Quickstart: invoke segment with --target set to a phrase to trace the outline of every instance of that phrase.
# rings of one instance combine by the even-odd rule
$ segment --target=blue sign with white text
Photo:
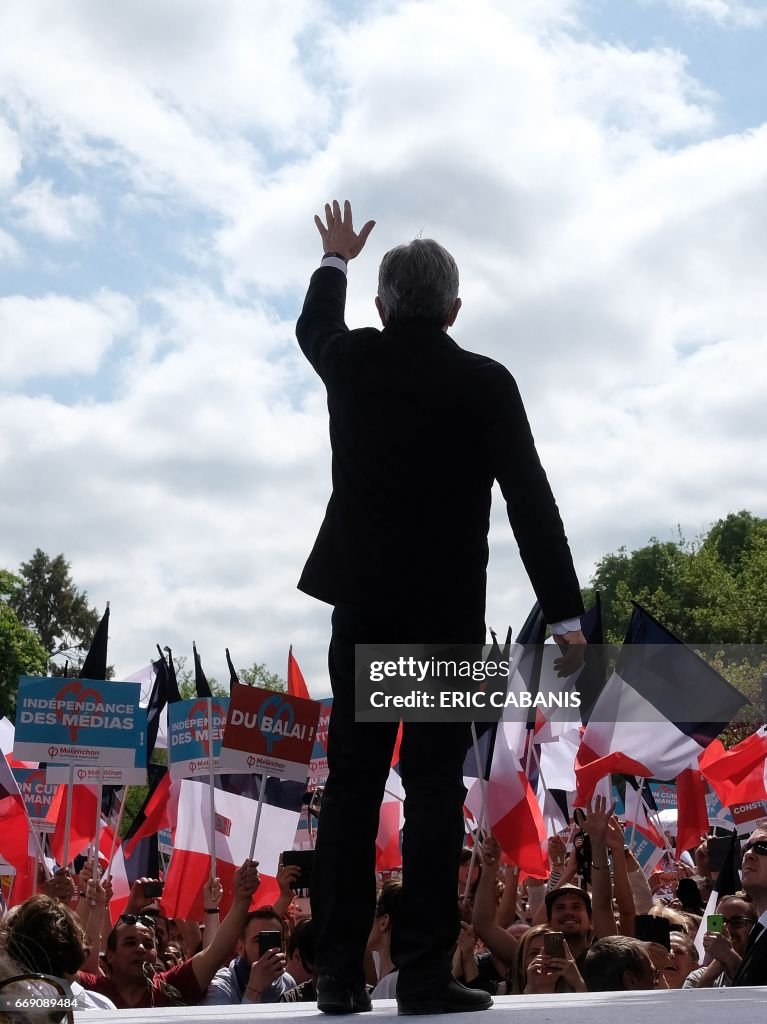
[[[33,760],[83,765],[134,766],[137,760],[137,750],[144,747],[146,715],[140,707],[140,685],[135,683],[21,676],[18,694],[14,743],[14,756],[21,760]]]

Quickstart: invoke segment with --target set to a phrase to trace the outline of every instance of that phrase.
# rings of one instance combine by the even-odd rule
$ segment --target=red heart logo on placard
[[[77,702],[83,702],[86,700],[95,698],[96,702],[102,703],[102,694],[94,689],[84,688],[81,681],[71,681],[64,686],[56,695],[55,699],[57,702],[71,699]],[[79,725],[69,725],[70,742],[76,743],[79,729]],[[58,708],[56,711],[56,717],[63,722],[64,709]]]

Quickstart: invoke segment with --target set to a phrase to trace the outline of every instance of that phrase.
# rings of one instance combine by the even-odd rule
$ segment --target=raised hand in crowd
[[[595,799],[589,802],[587,813],[582,820],[582,830],[588,834],[592,843],[592,855],[595,842],[607,845],[607,838],[610,821],[614,815],[615,803],[609,804],[604,796],[597,795]]]
[[[472,916],[473,931],[484,943],[496,962],[494,966],[499,974],[504,974],[515,962],[519,945],[518,940],[496,922],[495,884],[499,868],[501,849],[495,836],[489,835],[482,844],[481,851],[483,869],[479,878],[474,900]]]
[[[147,877],[142,877],[135,880],[131,887],[125,909],[125,914],[138,914],[151,904],[155,902],[156,897],[151,895],[149,896],[145,895],[144,888],[145,885],[155,885],[159,884],[159,880]]]
[[[613,868],[613,891],[618,907],[620,934],[632,936],[635,930],[634,919],[636,914],[632,888],[628,873],[629,867],[629,852],[625,844],[624,831],[617,816],[613,814],[608,821],[606,836],[606,842],[607,848],[612,858]]]
[[[203,948],[209,946],[218,930],[220,922],[220,906],[224,892],[223,885],[218,877],[209,877],[203,888],[203,903],[205,918],[205,926],[203,938]]]
[[[707,840],[708,836],[701,836],[701,841],[695,851],[694,856],[697,874],[705,878],[711,878],[710,861]]]
[[[76,889],[73,877],[69,870],[65,868],[60,868],[55,872],[51,878],[45,880],[40,886],[40,890],[42,893],[67,904],[72,901],[77,890]]]
[[[561,836],[553,835],[548,838],[547,848],[550,867],[552,875],[559,875],[564,871],[567,858],[567,852],[566,845]]]
[[[581,829],[589,835],[591,843],[591,851],[593,922],[594,935],[598,938],[616,934],[617,928],[612,906],[613,894],[607,843],[608,835],[615,808],[614,802],[609,804],[605,797],[598,795],[594,800],[589,802],[587,814],[583,820]]]
[[[502,891],[496,912],[496,922],[502,929],[507,929],[515,922],[517,915],[519,878],[519,867],[514,864],[506,864]]]
[[[456,947],[453,958],[452,969],[453,976],[465,984],[475,980],[479,973],[475,956],[476,936],[472,925],[462,920]]]
[[[280,894],[273,904],[276,913],[283,918],[288,917],[288,911],[295,896],[295,885],[301,873],[301,866],[296,864],[286,866],[281,864],[276,877],[279,888]]]

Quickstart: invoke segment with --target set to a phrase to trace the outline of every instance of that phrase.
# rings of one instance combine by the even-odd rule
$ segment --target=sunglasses
[[[23,975],[13,976],[0,981],[0,1022],[41,1024],[74,1024],[73,1012],[77,1002],[68,985],[62,979],[43,974],[31,973]]]
[[[119,921],[129,926],[139,924],[150,928],[155,929],[155,920],[150,916],[143,914],[121,914],[119,917]]]
[[[754,919],[749,918],[742,916],[735,916],[733,917],[723,919],[725,925],[730,928],[743,928],[747,926],[750,927],[755,923]]]
[[[747,843],[743,849],[743,854],[751,852],[759,856],[767,856],[767,840],[763,839]]]

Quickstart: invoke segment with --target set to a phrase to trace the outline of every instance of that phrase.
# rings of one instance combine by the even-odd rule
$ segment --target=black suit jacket
[[[767,931],[760,929],[759,933],[754,942],[750,938],[741,964],[733,979],[732,986],[741,987],[767,985]],[[759,927],[757,923],[755,929]]]
[[[313,274],[296,331],[299,345],[327,388],[332,454],[332,492],[325,518],[298,585],[301,590],[331,604],[349,604],[375,611],[395,607],[428,613],[429,621],[466,622],[466,634],[449,640],[483,639],[491,486],[498,479],[526,570],[549,623],[579,614],[582,610],[580,593],[560,515],[538,456],[520,395],[511,374],[495,360],[463,350],[440,328],[420,323],[349,331],[344,321],[347,276],[335,267],[322,267]]]

